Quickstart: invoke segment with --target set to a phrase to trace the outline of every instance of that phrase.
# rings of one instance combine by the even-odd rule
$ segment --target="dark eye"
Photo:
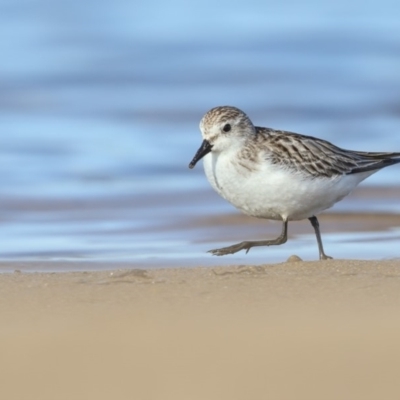
[[[223,131],[225,132],[229,132],[231,129],[231,125],[229,124],[225,124],[224,128],[223,126]]]

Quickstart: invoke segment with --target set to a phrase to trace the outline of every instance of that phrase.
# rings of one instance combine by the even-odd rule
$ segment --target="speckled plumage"
[[[332,177],[336,175],[350,174],[371,171],[376,171],[382,168],[399,162],[400,153],[359,152],[342,149],[324,140],[312,137],[285,131],[268,128],[256,127],[257,136],[254,138],[250,137],[246,146],[262,148],[265,147],[266,152],[270,153],[269,160],[275,164],[287,167],[313,177]]]
[[[205,114],[200,123],[200,128],[204,141],[190,165],[191,169],[203,156],[205,173],[212,186],[220,195],[246,214],[261,218],[281,220],[287,225],[287,221],[309,218],[316,232],[321,258],[328,258],[323,251],[316,215],[347,196],[356,185],[380,169],[400,162],[400,153],[382,153],[353,151],[342,149],[324,140],[312,137],[270,128],[255,127],[247,115],[236,107],[225,106],[213,108]],[[279,241],[245,242],[222,249],[212,250],[213,254],[222,255],[257,246],[283,243],[286,239],[286,232],[282,231]]]

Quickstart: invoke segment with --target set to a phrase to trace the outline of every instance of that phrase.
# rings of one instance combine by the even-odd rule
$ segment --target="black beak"
[[[196,153],[194,157],[190,163],[189,166],[190,169],[194,168],[194,167],[198,161],[211,151],[212,147],[213,147],[207,140],[203,140],[203,141],[200,147]]]

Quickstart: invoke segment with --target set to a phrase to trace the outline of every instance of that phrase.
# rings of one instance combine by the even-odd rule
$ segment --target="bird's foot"
[[[250,249],[253,245],[253,242],[251,242],[245,241],[234,245],[218,249],[209,250],[208,252],[212,254],[217,256],[221,256],[229,254],[233,254],[242,250],[246,250],[246,255]]]

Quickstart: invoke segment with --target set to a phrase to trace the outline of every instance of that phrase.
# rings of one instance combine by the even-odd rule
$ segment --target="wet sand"
[[[18,271],[30,267],[25,263],[0,263],[1,270],[14,269],[14,273],[0,275],[0,355],[1,395],[6,399],[167,399],[282,399],[286,400],[337,399],[398,399],[400,395],[399,373],[400,369],[400,260],[370,261],[330,260],[325,262],[286,262],[281,264],[161,269],[131,269],[85,272],[53,273],[27,273]],[[87,269],[84,263],[75,267]]]

